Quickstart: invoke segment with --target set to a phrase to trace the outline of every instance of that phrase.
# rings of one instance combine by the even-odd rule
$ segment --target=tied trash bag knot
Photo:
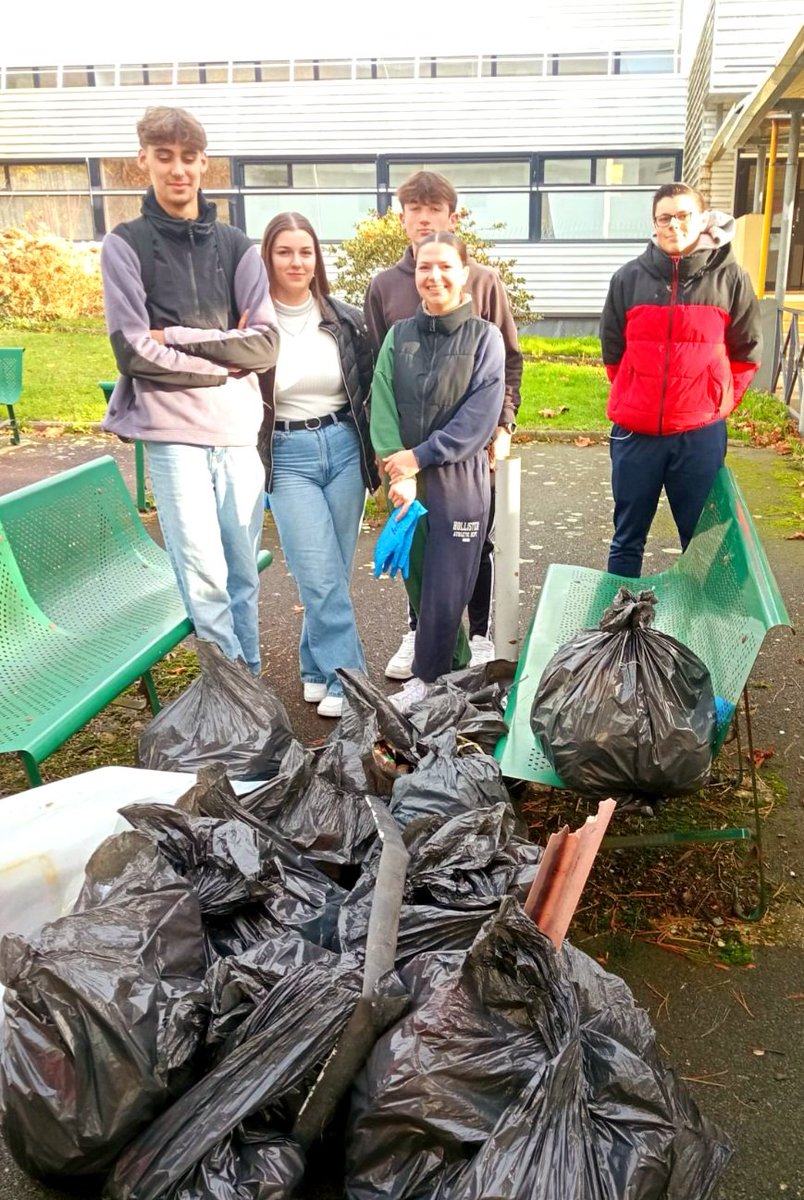
[[[657,601],[656,593],[651,590],[643,590],[638,595],[623,586],[618,591],[612,603],[606,610],[600,620],[600,629],[607,632],[613,632],[625,629],[645,629],[653,625]]]
[[[410,554],[415,530],[419,519],[428,512],[418,500],[414,500],[404,515],[398,519],[396,513],[391,514],[379,536],[374,553],[374,577],[386,574],[393,579],[400,570],[404,580],[409,577]]]

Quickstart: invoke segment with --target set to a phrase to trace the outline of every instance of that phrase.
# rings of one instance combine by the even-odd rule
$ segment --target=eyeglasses
[[[687,226],[693,216],[693,212],[677,212],[672,214],[660,214],[654,218],[655,224],[663,228],[669,227],[674,220],[681,226]]]

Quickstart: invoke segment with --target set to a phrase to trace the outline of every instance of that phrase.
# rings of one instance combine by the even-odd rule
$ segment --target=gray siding
[[[0,158],[52,159],[131,156],[136,148],[135,125],[146,105],[180,103],[195,113],[207,129],[211,153],[218,155],[333,155],[395,153],[484,153],[540,150],[676,148],[683,142],[687,80],[677,75],[591,76],[480,79],[316,82],[289,84],[211,85],[176,88],[142,87],[9,91],[0,98]]]
[[[712,55],[715,5],[713,0],[707,15],[690,72],[688,91],[686,129],[683,164],[683,179],[693,187],[700,187],[702,183],[701,173],[707,146],[704,141],[704,114],[709,91]]]
[[[639,243],[615,243],[582,245],[534,243],[527,246],[499,243],[495,252],[502,258],[517,257],[516,271],[524,277],[536,311],[543,315],[581,316],[600,315],[612,274],[622,265],[642,252],[644,245]],[[646,230],[646,244],[650,230]]]
[[[775,65],[780,54],[801,25],[804,12],[801,0],[762,0],[761,5],[754,0],[716,0],[710,92],[739,96],[752,90]]]

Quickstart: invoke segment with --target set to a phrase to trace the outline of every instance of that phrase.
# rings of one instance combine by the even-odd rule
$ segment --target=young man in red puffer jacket
[[[612,385],[606,413],[613,423],[610,444],[614,503],[614,534],[608,560],[608,572],[627,577],[640,576],[645,542],[664,486],[684,550],[689,542],[726,451],[726,417],[735,410],[759,365],[762,350],[759,309],[749,277],[737,262],[729,244],[736,228],[732,218],[717,211],[705,212],[702,196],[683,182],[660,187],[653,198],[654,235],[645,252],[619,269],[612,278],[601,321],[602,353]]]

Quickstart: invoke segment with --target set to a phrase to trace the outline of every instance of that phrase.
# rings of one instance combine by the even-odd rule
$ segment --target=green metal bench
[[[510,730],[497,746],[496,755],[505,776],[562,788],[563,782],[555,772],[530,726],[531,707],[544,669],[556,651],[581,629],[594,627],[622,584],[636,591],[650,587],[657,595],[655,626],[689,646],[708,666],[716,695],[723,698],[735,712],[747,687],[749,675],[768,629],[791,622],[743,496],[729,468],[719,471],[688,549],[668,571],[634,581],[589,568],[553,564],[547,570],[539,601],[524,643],[504,716]],[[675,842],[750,839],[750,830],[691,831],[606,838],[604,849],[670,844]],[[724,717],[717,728],[713,751],[718,752],[729,730],[731,716]],[[756,840],[762,844],[755,789]],[[746,702],[743,712],[750,723],[750,709]]]
[[[18,753],[33,787],[42,783],[38,765],[129,685],[140,678],[153,712],[158,711],[159,702],[149,669],[192,631],[166,552],[149,536],[135,508],[115,461],[107,456],[0,497],[0,753]],[[258,567],[263,570],[273,559],[269,551],[260,551]]]
[[[0,348],[0,405],[5,405],[8,413],[8,421],[12,434],[12,443],[19,444],[20,440],[19,428],[14,409],[22,391],[23,360],[24,348]]]

